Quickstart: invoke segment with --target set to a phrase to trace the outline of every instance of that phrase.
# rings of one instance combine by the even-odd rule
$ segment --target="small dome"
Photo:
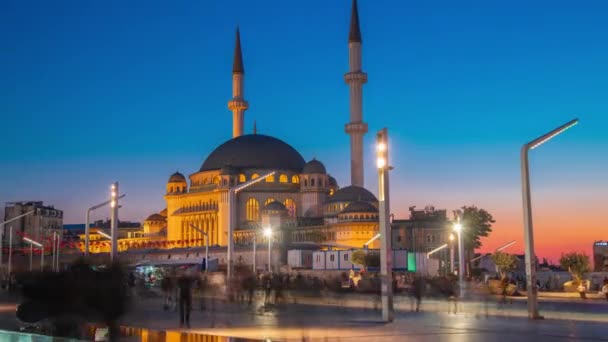
[[[311,174],[315,173],[326,174],[326,169],[324,165],[319,161],[315,159],[314,159],[305,164],[305,165],[302,171],[302,174]]]
[[[276,201],[275,201],[268,203],[264,208],[264,210],[277,211],[287,211],[286,207],[280,202]]]
[[[358,201],[373,202],[377,202],[377,199],[371,192],[364,188],[352,185],[340,189],[336,191],[334,195],[329,198],[328,202],[353,202]]]
[[[159,212],[160,215],[166,218],[167,216],[167,208],[163,209],[163,210]]]
[[[186,182],[186,179],[184,175],[178,172],[176,172],[170,176],[169,183],[176,182]]]
[[[159,214],[156,213],[151,215],[144,221],[166,221],[166,218],[163,216]]]
[[[329,175],[328,183],[329,181],[329,186],[336,187],[338,187],[337,181],[334,177],[330,176]]]
[[[358,201],[357,202],[353,202],[348,205],[341,213],[378,213],[378,209],[368,202]]]

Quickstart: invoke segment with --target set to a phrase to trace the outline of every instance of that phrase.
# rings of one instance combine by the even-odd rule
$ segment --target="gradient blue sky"
[[[0,110],[1,116],[0,201],[43,200],[65,210],[65,223],[83,223],[86,207],[106,199],[110,182],[118,180],[127,195],[121,217],[137,221],[164,207],[163,193],[166,180],[174,170],[193,174],[213,148],[231,137],[231,115],[226,106],[231,94],[231,72],[235,25],[240,24],[246,75],[246,132],[250,132],[255,118],[259,132],[281,138],[299,150],[306,159],[319,158],[343,186],[349,182],[349,141],[343,127],[349,116],[347,87],[342,78],[348,67],[347,40],[351,1],[36,1],[8,0],[0,2]],[[593,239],[608,239],[602,214],[608,201],[608,183],[606,179],[608,135],[608,4],[604,1],[549,1],[471,2],[361,0],[359,5],[363,42],[363,68],[370,78],[364,89],[364,119],[371,129],[366,138],[366,186],[376,192],[373,149],[375,131],[387,125],[391,137],[393,213],[405,218],[410,204],[452,209],[464,204],[475,204],[491,211],[498,221],[492,238],[485,244],[489,248],[516,238],[522,249],[519,150],[521,144],[577,116],[582,123],[532,154],[532,181],[539,253],[555,258],[564,248],[589,250]],[[96,218],[107,217],[107,212],[98,212]]]

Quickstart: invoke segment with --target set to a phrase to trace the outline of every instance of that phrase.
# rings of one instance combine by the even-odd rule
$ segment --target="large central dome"
[[[288,170],[301,172],[305,164],[303,157],[292,147],[288,144],[280,140],[270,136],[255,134],[245,135],[229,140],[218,147],[210,154],[201,166],[200,171],[204,171],[217,170],[223,167],[228,166],[239,169],[250,168]]]

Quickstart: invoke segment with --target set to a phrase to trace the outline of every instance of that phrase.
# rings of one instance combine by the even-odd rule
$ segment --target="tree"
[[[495,221],[490,213],[483,209],[475,206],[462,206],[463,214],[463,232],[462,230],[463,238],[464,250],[471,256],[474,250],[482,246],[481,237],[487,237],[492,231],[492,225]]]
[[[572,276],[574,281],[572,282],[576,285],[580,284],[585,274],[590,271],[590,261],[588,256],[582,253],[572,252],[573,253],[563,254],[560,259],[560,265],[565,269],[569,271]]]
[[[499,252],[495,252],[491,257],[493,261],[498,269],[502,280],[506,278],[507,273],[513,271],[516,267],[517,263],[517,259],[515,255]]]

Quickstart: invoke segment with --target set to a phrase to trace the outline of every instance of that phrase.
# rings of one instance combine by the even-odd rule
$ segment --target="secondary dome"
[[[264,208],[264,210],[275,211],[287,211],[286,207],[281,203],[277,201],[275,201],[268,203]]]
[[[364,188],[352,185],[350,186],[344,187],[335,192],[334,195],[329,198],[329,202],[353,202],[358,201],[373,202],[377,202],[377,199],[371,192]]]
[[[151,215],[145,220],[148,221],[166,221],[166,217],[163,216],[159,214],[156,213]]]
[[[326,174],[326,169],[324,165],[319,161],[315,159],[309,161],[304,167],[302,171],[303,174],[314,174],[312,173]]]
[[[176,172],[170,176],[169,183],[174,182],[186,182],[186,179],[184,175],[178,172]]]
[[[272,169],[289,170],[299,172],[303,169],[305,162],[301,155],[292,147],[288,144],[280,140],[270,136],[255,134],[245,135],[229,140],[218,147],[209,155],[202,165],[199,172],[222,169],[225,165],[238,169],[254,168],[263,169]]]
[[[341,213],[377,213],[378,209],[368,202],[358,201],[357,202],[353,202],[348,205]]]

